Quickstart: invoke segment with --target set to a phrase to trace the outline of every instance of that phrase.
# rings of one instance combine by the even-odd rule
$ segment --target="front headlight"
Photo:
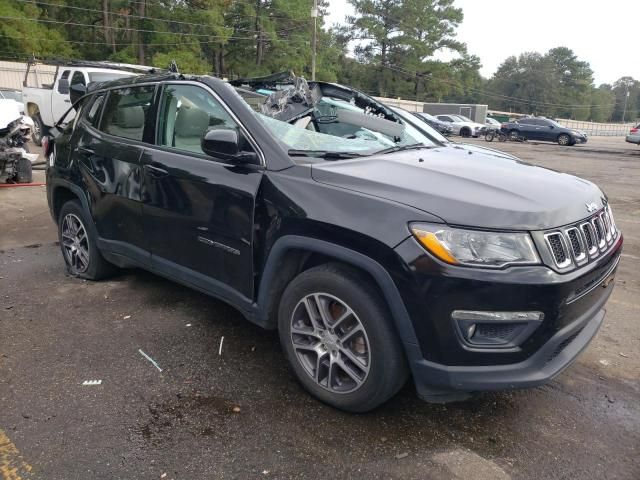
[[[423,247],[439,259],[449,264],[493,268],[500,268],[507,265],[524,264],[539,264],[540,260],[529,233],[491,232],[454,228],[440,225],[416,223],[409,226],[413,234]]]

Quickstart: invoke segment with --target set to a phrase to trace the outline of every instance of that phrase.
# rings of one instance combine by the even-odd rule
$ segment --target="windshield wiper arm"
[[[417,143],[415,144],[406,145],[400,146],[395,146],[375,152],[376,155],[381,154],[393,153],[394,152],[409,150],[427,148],[433,148],[432,146],[426,145],[423,143]]]
[[[327,159],[347,159],[366,156],[366,155],[354,152],[340,152],[321,150],[303,150],[289,149],[288,154],[292,156],[300,156],[315,157]]]

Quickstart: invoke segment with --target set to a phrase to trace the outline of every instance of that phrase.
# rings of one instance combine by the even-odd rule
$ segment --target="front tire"
[[[392,317],[374,285],[365,277],[355,270],[337,264],[325,264],[305,271],[292,280],[282,295],[278,315],[278,323],[280,339],[284,352],[296,376],[305,389],[319,400],[341,410],[352,412],[365,412],[375,408],[389,399],[404,385],[408,376],[408,370],[401,344],[394,330]]]
[[[98,280],[110,276],[116,271],[116,267],[104,259],[96,245],[97,237],[92,221],[78,200],[72,200],[65,203],[61,209],[58,220],[59,240],[60,245],[67,269],[70,275],[91,280]]]
[[[463,138],[468,138],[471,136],[471,132],[470,129],[466,128],[463,128],[460,132],[460,136]]]
[[[560,134],[558,137],[557,141],[559,145],[563,146],[567,146],[571,145],[571,139],[569,135],[565,134]]]

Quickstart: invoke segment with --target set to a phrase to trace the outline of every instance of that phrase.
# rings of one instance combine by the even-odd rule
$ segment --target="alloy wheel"
[[[87,269],[89,265],[89,242],[86,230],[81,220],[75,214],[69,213],[64,217],[61,228],[61,238],[64,256],[67,263],[74,273],[84,273]]]
[[[361,387],[367,378],[371,364],[371,347],[364,326],[353,310],[343,301],[332,295],[324,293],[314,293],[306,296],[295,307],[291,320],[291,333],[290,337],[296,357],[306,372],[317,384],[333,393],[350,393]]]

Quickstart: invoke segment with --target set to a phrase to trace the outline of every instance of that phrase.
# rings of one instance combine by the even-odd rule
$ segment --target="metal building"
[[[447,114],[456,114],[465,116],[478,123],[484,124],[487,115],[488,105],[472,104],[432,103],[423,103],[424,112],[434,115]]]

